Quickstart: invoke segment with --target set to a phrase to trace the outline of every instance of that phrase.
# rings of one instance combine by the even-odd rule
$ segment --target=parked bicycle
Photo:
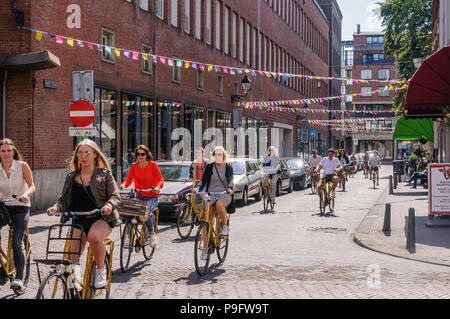
[[[72,256],[81,256],[81,252],[84,233],[82,225],[75,224],[74,219],[78,216],[91,216],[103,211],[99,209],[86,212],[59,212],[49,211],[49,215],[60,216],[61,219],[60,224],[52,225],[49,229],[45,259],[35,259],[40,283],[36,298],[39,299],[109,299],[111,288],[112,264],[114,245],[112,238],[106,238],[104,241],[105,246],[110,248],[105,252],[105,266],[107,274],[106,285],[102,288],[95,288],[96,263],[88,242],[88,249],[82,282],[78,282],[76,274],[76,268],[81,266],[76,262],[72,261]],[[39,267],[39,264],[50,265],[51,271],[42,279]],[[69,248],[72,241],[79,241],[79,250],[74,251]],[[62,241],[66,242],[62,251],[55,247]],[[80,237],[74,237],[74,229],[81,229]],[[66,225],[65,221],[67,218],[71,219],[71,223]],[[66,235],[63,235],[63,229],[68,229]],[[56,254],[56,258],[49,258],[55,256]]]

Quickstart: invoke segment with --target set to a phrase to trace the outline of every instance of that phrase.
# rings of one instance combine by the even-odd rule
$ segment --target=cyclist
[[[25,255],[23,249],[23,245],[26,228],[29,220],[31,203],[29,199],[35,191],[35,187],[31,170],[27,163],[23,161],[21,156],[13,141],[7,138],[0,140],[0,198],[7,198],[16,195],[20,196],[19,199],[6,203],[9,215],[12,221],[13,237],[13,259],[16,270],[15,277],[11,282],[10,289],[16,289],[23,291],[24,287],[23,282],[23,276],[25,265]]]
[[[121,184],[120,188],[123,189],[129,187],[133,181],[135,189],[149,189],[150,187],[154,187],[154,191],[144,192],[137,192],[137,199],[147,201],[149,205],[149,214],[158,206],[160,191],[163,187],[164,183],[164,179],[157,165],[153,160],[153,156],[147,146],[143,145],[138,145],[135,150],[135,155],[138,160],[132,164],[126,180]],[[150,216],[146,222],[146,225],[148,230],[147,237],[150,233],[150,246],[155,247],[157,243],[157,238],[153,220]]]
[[[367,150],[364,154],[364,158],[363,156],[364,162],[364,175],[366,176],[367,172],[368,174],[369,168],[369,161],[370,157],[368,152]]]
[[[276,202],[276,199],[275,201],[276,195],[277,183],[279,178],[279,174],[278,172],[281,169],[278,155],[278,151],[276,147],[271,145],[268,149],[268,153],[266,157],[264,158],[263,163],[263,167],[268,167],[272,169],[276,169],[277,173],[271,174],[272,184],[272,196],[274,206]]]
[[[315,149],[312,150],[312,155],[309,157],[308,162],[310,170],[310,176],[313,176],[314,171],[319,165],[322,159],[323,158],[319,155],[317,155],[317,150]]]
[[[376,171],[377,185],[379,185],[379,167],[381,164],[381,159],[376,150],[374,150],[374,154],[373,155],[370,159],[369,161],[369,165],[370,169],[369,170],[370,180],[372,180],[372,171]]]
[[[350,167],[352,174],[355,174],[357,170],[357,162],[358,160],[355,154],[356,153],[352,153],[352,154],[349,159],[350,159]]]
[[[198,186],[194,190],[194,192],[202,191],[207,192],[217,192],[217,193],[226,191],[226,194],[218,195],[210,195],[211,213],[211,220],[215,214],[216,210],[222,222],[222,229],[220,234],[224,236],[229,236],[229,229],[227,225],[227,206],[232,202],[233,188],[233,168],[231,164],[227,163],[227,155],[225,149],[221,146],[216,146],[211,153],[213,162],[206,165],[201,181]],[[206,248],[202,253],[201,259],[205,259],[207,256]]]
[[[350,160],[344,149],[341,149],[339,152],[338,158],[341,164],[344,169],[342,172],[347,172],[347,176],[346,179],[348,182],[348,167],[350,163]],[[343,177],[342,175],[341,177]]]
[[[339,182],[339,178],[335,175],[343,169],[339,160],[334,157],[335,151],[331,147],[328,151],[328,156],[322,159],[322,160],[316,170],[318,174],[323,167],[325,176],[324,181],[321,179],[317,188],[319,197],[324,183],[333,182],[332,191],[332,197],[335,198],[335,190]]]
[[[119,215],[116,208],[121,200],[119,190],[106,157],[94,141],[85,139],[76,146],[70,165],[70,171],[66,178],[62,193],[55,205],[46,210],[50,216],[50,211],[63,212],[72,211],[85,212],[100,208],[103,212],[92,216],[81,216],[75,218],[75,224],[81,225],[84,233],[81,248],[79,241],[70,241],[70,252],[79,251],[83,252],[87,241],[90,245],[97,268],[95,275],[95,286],[98,290],[106,285],[107,275],[104,266],[106,252],[104,241],[112,232],[112,228],[116,226],[119,219]],[[75,266],[75,272],[76,282],[82,282],[79,265]],[[78,263],[80,255],[76,254],[70,254],[70,259],[74,262]],[[73,238],[81,238],[81,229],[74,229]]]
[[[195,186],[197,186],[203,175],[205,167],[208,163],[209,161],[206,159],[204,157],[205,152],[203,148],[198,148],[196,151],[196,157],[195,161],[191,164],[189,172],[189,178],[184,179],[186,182],[196,180],[195,182]]]

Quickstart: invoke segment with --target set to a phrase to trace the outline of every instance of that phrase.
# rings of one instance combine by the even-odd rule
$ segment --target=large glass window
[[[202,140],[203,132],[205,129],[205,114],[204,109],[196,106],[185,105],[184,112],[184,128],[188,129],[191,134],[191,160],[194,160],[195,148],[195,141],[198,141],[200,148],[202,145]],[[199,136],[195,135],[196,131],[195,130],[195,120],[202,120],[202,130],[198,132]]]
[[[154,154],[155,159],[163,160],[167,160],[171,159],[171,148],[172,150],[171,132],[175,129],[181,126],[181,104],[173,102],[159,101],[157,109],[158,109],[158,141],[157,154]]]

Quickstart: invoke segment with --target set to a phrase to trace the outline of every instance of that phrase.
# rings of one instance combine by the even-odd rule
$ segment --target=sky
[[[339,6],[343,16],[342,25],[342,40],[353,40],[353,34],[357,29],[357,24],[361,24],[361,32],[378,31],[382,31],[382,28],[380,20],[372,11],[378,7],[377,2],[383,2],[380,0],[337,0]]]

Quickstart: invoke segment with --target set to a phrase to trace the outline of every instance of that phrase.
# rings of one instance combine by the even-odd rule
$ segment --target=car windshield
[[[289,167],[289,168],[294,169],[301,169],[304,165],[303,161],[298,159],[291,159],[293,160],[288,160],[287,163]]]
[[[231,162],[233,169],[233,174],[236,175],[240,175],[244,174],[244,170],[243,163],[241,162]]]
[[[163,176],[165,181],[183,181],[187,178],[189,178],[189,168],[191,167],[184,165],[160,165],[159,167],[160,171]]]

